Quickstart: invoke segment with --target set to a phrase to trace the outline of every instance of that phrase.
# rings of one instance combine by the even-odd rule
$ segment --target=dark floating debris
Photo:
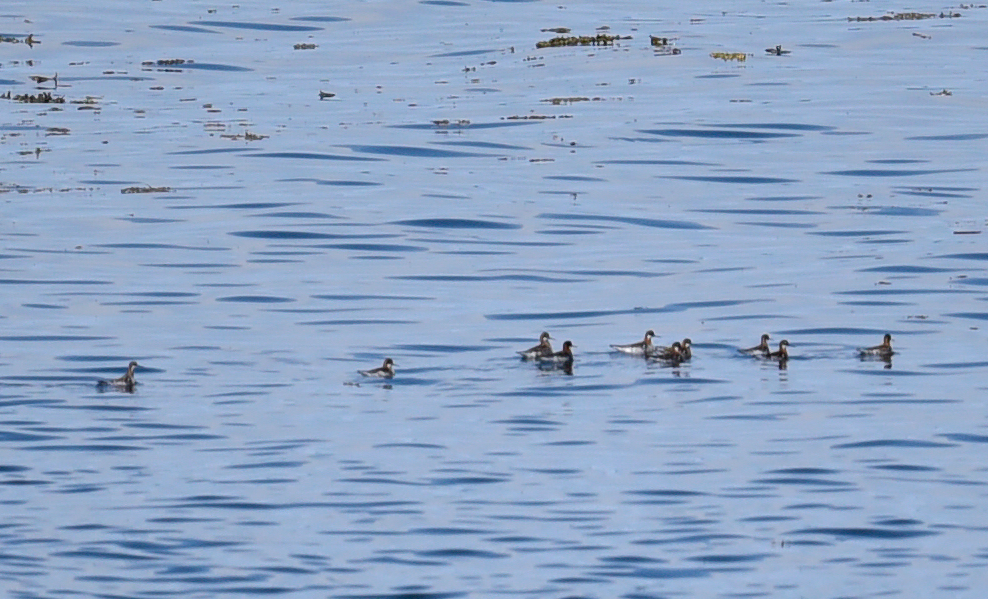
[[[151,193],[161,193],[170,192],[172,188],[165,186],[158,187],[146,186],[144,187],[134,186],[121,189],[122,194]]]
[[[31,47],[36,44],[41,44],[41,42],[33,37],[33,34],[29,34],[25,39],[21,40],[20,38],[12,36],[0,36],[0,43],[20,43],[22,42]]]
[[[781,45],[778,45],[773,48],[766,48],[765,52],[771,55],[779,56],[786,55],[791,53],[791,51],[783,49]]]
[[[530,115],[514,115],[503,118],[506,120],[548,120],[568,118],[573,118],[572,115],[550,115],[532,114]]]
[[[864,22],[887,21],[919,20],[939,18],[941,19],[950,18],[957,18],[961,17],[961,13],[954,13],[950,12],[946,13],[942,12],[938,14],[932,13],[919,13],[915,12],[901,13],[893,13],[895,12],[877,17],[872,16],[866,17],[848,17],[848,22]]]
[[[238,140],[242,139],[246,141],[256,141],[265,139],[269,137],[268,135],[258,134],[252,133],[246,130],[244,134],[221,134],[220,137],[226,139]]]
[[[431,121],[433,125],[439,128],[447,128],[452,127],[461,128],[470,126],[471,121],[467,119],[458,119],[454,120],[446,119],[440,119]]]
[[[672,46],[670,39],[671,38],[654,36],[650,35],[650,45],[655,48],[657,48],[656,54],[661,55],[677,55],[681,54],[681,50]]]
[[[56,73],[52,77],[36,75],[35,74],[28,77],[38,85],[52,81],[56,90],[58,86],[58,74]]]
[[[588,97],[575,97],[555,97],[541,100],[542,102],[554,105],[566,105],[581,102],[587,102],[592,100]],[[593,101],[601,101],[603,98],[594,98]]]
[[[176,59],[160,59],[155,61],[145,61],[140,64],[144,67],[152,67],[156,66],[163,67],[167,67],[180,66],[186,64],[193,64],[194,60]]]
[[[0,99],[5,99],[25,103],[56,104],[61,104],[67,102],[63,96],[55,96],[50,92],[43,92],[34,95],[24,94],[12,95],[9,91],[4,94],[0,95]]]
[[[299,44],[294,44],[293,48],[296,50],[310,50],[318,48],[317,44],[311,43],[297,43]]]
[[[582,46],[604,46],[613,45],[615,41],[619,41],[623,39],[632,39],[631,36],[622,37],[618,35],[612,35],[601,33],[591,36],[562,36],[553,38],[549,40],[537,42],[535,47],[539,49],[553,47]]]

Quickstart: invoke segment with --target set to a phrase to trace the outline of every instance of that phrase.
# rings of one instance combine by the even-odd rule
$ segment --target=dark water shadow
[[[288,25],[272,23],[240,22],[241,21],[195,21],[190,24],[197,26],[216,27],[238,29],[261,31],[284,32],[305,32],[324,31],[323,27],[296,25]]]

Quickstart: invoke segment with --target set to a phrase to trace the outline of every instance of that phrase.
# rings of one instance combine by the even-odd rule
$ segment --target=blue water
[[[208,6],[187,1],[130,3],[7,2],[0,14],[0,92],[64,96],[64,104],[28,104],[0,98],[0,472],[0,589],[17,598],[278,596],[291,597],[981,597],[988,577],[985,384],[988,254],[985,249],[986,8],[903,7],[887,2],[691,6],[678,3],[418,2]],[[690,336],[694,359],[674,367],[610,352],[609,344],[636,342],[650,328],[662,345]],[[517,360],[544,330],[577,346],[573,373]],[[557,29],[628,36],[611,46],[534,49]],[[786,367],[738,355],[764,332],[792,343]],[[136,392],[98,391],[95,380],[122,375],[131,359],[139,361]],[[891,362],[858,359],[856,347],[876,344],[887,331],[897,348]],[[399,364],[393,381],[360,378],[386,356]],[[922,20],[856,21],[905,10],[937,14]],[[650,46],[649,35],[669,38],[679,54]],[[714,52],[747,53],[744,62],[714,59]]]

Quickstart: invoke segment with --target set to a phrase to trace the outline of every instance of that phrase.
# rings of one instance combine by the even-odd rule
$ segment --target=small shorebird
[[[671,346],[659,348],[649,356],[654,360],[661,361],[673,366],[681,364],[686,359],[683,349],[683,344],[677,340]]]
[[[870,357],[890,358],[894,353],[891,345],[892,337],[890,334],[885,334],[882,343],[876,346],[858,349],[861,358]]]
[[[394,370],[395,362],[390,358],[386,358],[381,367],[368,370],[361,370],[357,372],[362,375],[367,377],[388,378],[393,378],[395,375],[395,368]]]
[[[559,365],[572,364],[574,357],[572,350],[575,345],[570,341],[568,340],[563,343],[562,350],[548,355],[539,356],[537,359],[539,363],[549,365],[554,364]]]
[[[553,350],[549,340],[552,339],[548,332],[542,332],[540,336],[540,340],[539,344],[527,350],[516,352],[521,355],[523,360],[531,360],[553,355]]]
[[[654,331],[650,329],[646,332],[642,341],[621,345],[611,344],[610,347],[617,351],[634,355],[649,355],[653,350],[654,346],[652,340],[655,335]]]
[[[127,372],[122,376],[114,379],[100,380],[97,383],[97,387],[101,389],[105,389],[109,387],[128,392],[133,392],[134,388],[137,383],[134,376],[135,368],[140,365],[135,361],[131,361],[128,366]]]
[[[746,349],[739,349],[738,351],[743,354],[754,355],[759,354],[763,356],[767,356],[771,353],[771,349],[768,343],[770,337],[768,333],[762,334],[760,344]]]
[[[781,363],[787,361],[789,357],[787,349],[789,345],[788,340],[784,339],[780,341],[778,351],[770,352],[766,357],[766,358],[778,361]]]
[[[692,352],[691,347],[692,343],[691,339],[687,337],[682,340],[681,345],[681,351],[684,361],[690,360],[692,356]]]

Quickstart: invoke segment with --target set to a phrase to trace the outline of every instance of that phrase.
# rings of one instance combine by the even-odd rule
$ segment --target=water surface
[[[988,252],[984,251],[985,8],[902,7],[887,2],[689,7],[632,2],[583,5],[483,1],[206,7],[190,1],[121,6],[12,2],[3,10],[2,83],[13,95],[51,93],[65,104],[3,103],[0,192],[0,443],[5,521],[0,572],[11,597],[121,596],[451,597],[513,595],[553,597],[908,596],[980,597],[986,581],[984,411]],[[695,358],[676,367],[609,352],[609,344],[637,341],[650,328],[663,345],[690,336]],[[572,375],[517,360],[543,330],[577,345]],[[792,342],[786,368],[737,354],[764,333]],[[535,49],[563,26],[574,35],[619,34],[614,45]],[[97,392],[95,380],[120,376],[132,358],[140,362],[136,393]],[[856,347],[877,344],[887,331],[897,347],[891,362],[858,359]],[[395,380],[370,381],[356,374],[388,357],[399,363]],[[915,9],[936,19],[857,21]],[[649,35],[668,38],[678,53],[650,46]],[[746,53],[745,61],[714,59],[716,53]]]

